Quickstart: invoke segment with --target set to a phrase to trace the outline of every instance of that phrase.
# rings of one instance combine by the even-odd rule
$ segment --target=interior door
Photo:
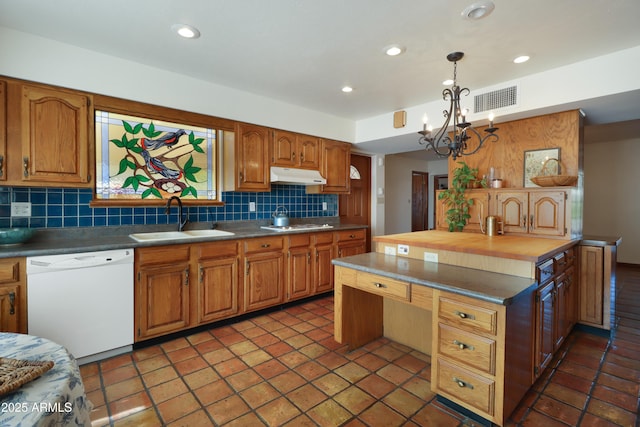
[[[428,229],[428,173],[413,171],[412,174],[412,180],[411,225],[411,231],[422,231]]]
[[[371,161],[370,157],[355,154],[351,154],[351,165],[357,172],[360,178],[354,177],[355,172],[351,174],[351,189],[350,194],[339,194],[339,213],[340,221],[344,223],[367,225],[366,251],[370,252],[371,238],[370,234],[371,224]]]

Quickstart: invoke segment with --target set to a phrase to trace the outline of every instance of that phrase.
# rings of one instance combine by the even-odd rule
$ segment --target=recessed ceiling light
[[[401,54],[406,50],[402,47],[398,45],[392,45],[387,47],[384,50],[385,54],[389,56],[397,56]]]
[[[530,57],[526,55],[516,57],[513,61],[514,63],[518,64],[526,62],[530,59]]]
[[[341,92],[349,93],[353,91],[353,88],[349,86],[344,86],[341,90],[343,91]]]
[[[175,32],[180,36],[184,38],[193,39],[200,37],[200,33],[198,29],[192,26],[185,24],[175,24],[170,27]]]
[[[478,20],[486,17],[491,14],[495,7],[494,3],[489,0],[483,0],[478,2],[474,3],[467,7],[461,12],[461,16],[465,19],[470,20]]]

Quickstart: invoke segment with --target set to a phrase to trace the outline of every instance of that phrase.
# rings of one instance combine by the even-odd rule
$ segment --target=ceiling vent
[[[518,104],[518,85],[504,88],[477,95],[474,98],[474,112],[477,113],[495,110],[502,108],[514,106]]]

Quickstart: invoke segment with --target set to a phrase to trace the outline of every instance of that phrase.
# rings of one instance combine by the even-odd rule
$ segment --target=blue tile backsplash
[[[45,228],[138,225],[149,225],[173,223],[177,222],[177,209],[175,204],[172,205],[171,216],[166,216],[164,207],[99,207],[93,208],[89,206],[93,193],[92,189],[17,187],[0,187],[0,227],[20,227]],[[184,207],[191,222],[212,222],[269,219],[278,206],[285,206],[291,218],[330,217],[338,215],[338,196],[331,194],[305,194],[305,186],[297,185],[272,184],[272,192],[253,193],[241,192],[222,192],[222,200],[225,206],[214,206]],[[31,217],[11,217],[11,202],[31,202]],[[256,202],[256,212],[249,212],[249,202]],[[327,206],[327,210],[323,210],[323,201]]]

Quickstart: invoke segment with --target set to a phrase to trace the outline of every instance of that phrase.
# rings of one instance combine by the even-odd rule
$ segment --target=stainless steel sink
[[[204,237],[218,237],[234,235],[235,233],[219,230],[202,229],[204,230],[173,231],[153,232],[135,233],[129,235],[131,238],[139,242],[161,241],[181,239],[190,239]]]

